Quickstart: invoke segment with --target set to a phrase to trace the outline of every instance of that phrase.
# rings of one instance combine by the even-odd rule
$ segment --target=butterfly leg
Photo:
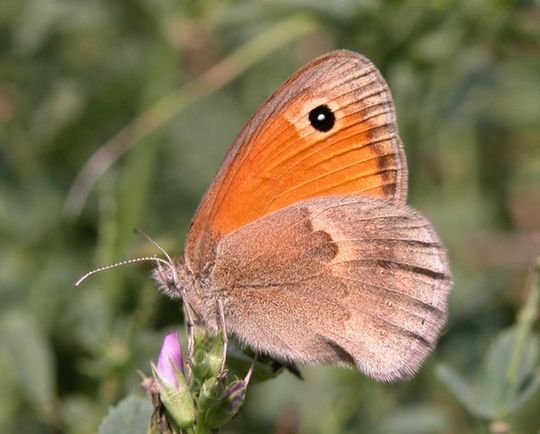
[[[247,387],[248,386],[252,376],[258,356],[256,353],[253,358],[252,362],[248,371],[244,379],[245,387]]]
[[[223,343],[222,360],[220,369],[218,377],[223,379],[226,374],[225,366],[227,353],[228,341],[228,337],[226,327],[224,311],[223,302],[224,301],[220,298],[217,299],[217,304],[220,322],[220,326],[223,337]]]
[[[182,298],[184,301],[184,307],[186,327],[187,331],[188,343],[188,349],[187,372],[187,377],[186,379],[188,383],[191,381],[192,370],[191,366],[193,358],[194,352],[194,339],[193,326],[194,324],[189,305],[187,304],[186,299],[185,289],[182,289]]]

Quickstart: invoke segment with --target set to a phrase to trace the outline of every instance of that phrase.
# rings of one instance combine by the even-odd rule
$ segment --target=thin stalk
[[[143,112],[111,138],[92,155],[80,171],[72,185],[65,201],[63,210],[64,214],[77,218],[86,202],[89,194],[97,182],[117,160],[148,135],[168,122],[182,110],[212,93],[223,87],[272,52],[313,31],[317,28],[315,22],[303,15],[297,15],[279,22],[249,41],[194,80],[182,86]]]
[[[540,301],[540,258],[537,259],[529,278],[529,293],[525,304],[518,314],[516,334],[513,351],[506,374],[509,396],[515,396],[516,392],[519,387],[519,376],[520,370],[526,350],[532,328],[537,317],[538,306]]]

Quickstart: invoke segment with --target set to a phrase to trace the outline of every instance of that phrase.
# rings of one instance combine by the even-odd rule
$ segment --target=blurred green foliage
[[[94,433],[110,407],[132,391],[142,396],[137,369],[149,373],[149,361],[156,356],[164,332],[182,323],[179,306],[157,295],[146,266],[125,267],[96,276],[77,289],[72,285],[77,276],[92,267],[129,257],[156,253],[151,245],[131,232],[140,225],[171,252],[180,253],[187,226],[202,193],[211,180],[236,132],[261,102],[300,65],[333,48],[349,48],[369,56],[382,71],[393,92],[410,168],[411,203],[432,219],[449,248],[456,282],[450,301],[449,324],[435,352],[414,381],[380,385],[351,370],[326,367],[304,368],[304,383],[287,374],[249,389],[246,405],[227,431],[251,433],[472,433],[497,432],[538,433],[540,428],[540,394],[535,386],[539,370],[537,305],[526,323],[515,320],[518,312],[526,307],[535,286],[527,283],[530,267],[540,250],[540,8],[539,0],[438,0],[427,2],[369,0],[147,1],[2,0],[0,7],[0,407],[0,433]],[[75,178],[91,155],[126,126],[124,135],[116,137],[118,160],[106,155],[111,168],[98,178],[80,214],[65,212],[64,203]],[[516,371],[512,381],[500,377],[510,364]],[[140,405],[133,397],[125,406]]]

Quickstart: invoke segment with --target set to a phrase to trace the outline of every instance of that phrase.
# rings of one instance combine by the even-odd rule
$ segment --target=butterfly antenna
[[[147,240],[150,242],[162,252],[169,262],[169,266],[170,265],[174,264],[171,257],[170,256],[161,245],[147,234],[141,229],[139,228],[135,228],[134,231],[142,236]]]
[[[76,281],[75,286],[78,286],[85,280],[90,276],[96,273],[110,269],[129,264],[147,261],[151,261],[163,263],[170,267],[170,263],[160,258],[156,257],[142,257],[136,258],[129,259],[113,264],[97,268],[88,272],[82,276]]]

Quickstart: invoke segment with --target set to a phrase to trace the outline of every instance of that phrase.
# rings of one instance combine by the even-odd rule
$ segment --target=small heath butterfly
[[[388,86],[373,63],[357,53],[340,49],[318,58],[296,72],[258,109],[233,143],[219,171],[199,205],[189,230],[183,256],[159,262],[153,274],[163,293],[183,299],[190,320],[203,324],[213,333],[231,334],[253,349],[283,362],[306,364],[324,363],[353,366],[376,380],[390,381],[414,375],[434,346],[447,317],[447,299],[452,283],[447,253],[430,221],[407,205],[407,162],[397,128],[395,109]]]
[[[355,52],[340,50],[319,57],[295,73],[258,109],[233,143],[219,171],[202,200],[191,223],[183,256],[165,267],[158,265],[153,275],[166,294],[182,296],[193,317],[215,333],[223,328],[253,349],[287,363],[313,364],[326,363],[353,366],[376,380],[391,381],[414,374],[434,346],[447,317],[447,299],[452,283],[447,253],[430,221],[407,205],[407,162],[397,128],[395,109],[388,86],[372,62]]]

